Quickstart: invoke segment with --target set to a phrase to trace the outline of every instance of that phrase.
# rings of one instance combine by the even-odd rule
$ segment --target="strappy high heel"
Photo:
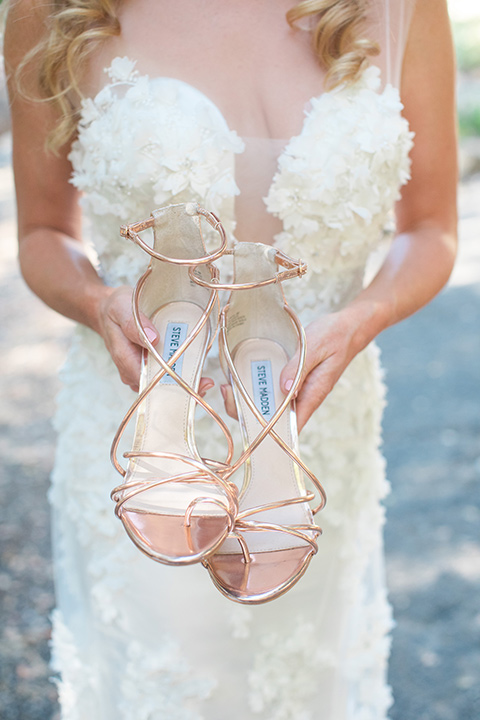
[[[112,444],[111,460],[125,480],[110,493],[116,504],[115,511],[133,542],[153,560],[172,565],[187,565],[202,560],[217,549],[233,528],[237,510],[237,487],[222,475],[232,459],[233,441],[224,422],[198,393],[204,360],[214,338],[218,324],[218,292],[214,285],[209,291],[190,280],[189,269],[201,280],[215,283],[218,271],[212,263],[224,253],[226,246],[225,232],[218,218],[194,203],[167,206],[155,211],[149,219],[122,227],[121,234],[134,242],[151,256],[149,267],[137,283],[133,295],[133,313],[137,327],[148,348],[144,353],[139,394],[120,425]],[[227,441],[227,453],[223,463],[201,459],[196,446],[194,432],[194,413],[197,405],[201,406],[221,429]],[[126,470],[117,459],[118,447],[126,427],[136,413],[136,425],[132,450],[123,454],[130,461]],[[220,247],[210,254],[206,252],[202,234],[202,217],[220,234]],[[153,322],[160,338],[157,349],[150,343],[141,321],[141,312]],[[152,248],[141,238],[139,232],[153,227],[154,241]]]
[[[230,599],[247,604],[262,603],[278,597],[291,588],[305,572],[312,557],[317,551],[317,539],[322,530],[314,523],[313,516],[325,506],[326,496],[320,483],[299,458],[294,395],[299,385],[305,360],[306,340],[300,321],[286,302],[280,284],[282,280],[303,275],[306,269],[304,264],[292,260],[271,246],[241,242],[234,249],[235,280],[233,285],[215,285],[232,291],[230,300],[222,312],[219,342],[222,362],[233,389],[245,450],[224,477],[229,478],[239,470],[243,470],[243,482],[239,497],[239,509],[234,528],[220,548],[204,562],[217,588]],[[292,388],[284,396],[279,382],[282,369],[295,352],[299,344],[299,362]],[[306,491],[305,477],[313,484],[316,492]],[[214,286],[196,277],[196,282],[207,287]],[[318,502],[312,510],[310,504],[317,496]],[[278,272],[278,264],[286,268]]]

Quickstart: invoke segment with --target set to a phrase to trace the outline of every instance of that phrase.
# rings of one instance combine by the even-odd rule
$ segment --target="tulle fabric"
[[[389,489],[379,445],[384,393],[377,348],[373,345],[356,357],[302,434],[301,455],[327,489],[328,503],[319,520],[324,530],[318,553],[304,578],[285,596],[266,605],[247,609],[220,596],[202,567],[172,568],[153,563],[132,545],[114,514],[109,494],[119,480],[109,461],[110,442],[134,394],[122,384],[100,337],[87,328],[77,328],[63,372],[56,419],[59,441],[50,494],[54,521],[55,567],[58,607],[54,614],[53,663],[58,679],[63,720],[246,720],[385,720],[391,701],[386,675],[392,619],[384,581],[382,531],[384,516],[382,501]],[[84,101],[78,135],[70,156],[73,184],[84,193],[82,203],[90,221],[99,270],[109,285],[134,284],[149,261],[139,249],[118,236],[118,225],[147,217],[154,207],[194,199],[221,217],[232,244],[241,240],[271,242],[309,264],[308,277],[284,284],[290,302],[306,323],[349,302],[361,289],[368,259],[382,241],[402,185],[408,180],[412,136],[402,115],[398,86],[411,2],[373,2],[371,29],[385,50],[355,85],[322,94],[322,72],[318,76],[318,91],[301,99],[303,122],[291,138],[240,137],[236,124],[205,92],[183,78],[145,72],[134,57],[112,57],[98,94]],[[200,414],[196,425],[200,451],[208,457],[223,457],[223,440],[214,433],[210,419]],[[214,349],[205,373],[223,382]],[[222,413],[219,391],[210,393],[211,404]],[[229,263],[220,263],[224,277],[229,278]],[[130,448],[131,433],[125,434],[124,449]]]
[[[377,42],[381,51],[379,56],[375,58],[374,62],[380,68],[382,77],[385,83],[389,83],[400,89],[403,58],[411,22],[415,7],[415,0],[375,0],[371,4],[369,23],[371,30],[370,36]]]

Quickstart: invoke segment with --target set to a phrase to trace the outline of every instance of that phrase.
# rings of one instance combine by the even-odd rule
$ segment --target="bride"
[[[379,444],[384,392],[375,340],[378,333],[424,306],[446,283],[453,265],[456,243],[456,155],[453,54],[445,0],[233,0],[229,1],[97,0],[11,0],[7,18],[5,53],[11,101],[21,271],[27,283],[47,305],[78,323],[64,369],[56,419],[59,441],[50,494],[58,607],[53,616],[53,655],[63,720],[225,720],[385,720],[391,701],[386,675],[392,621],[384,582],[381,503],[388,491]],[[328,496],[318,554],[299,583],[281,598],[255,607],[238,606],[218,593],[202,565],[179,569],[152,562],[133,547],[115,516],[109,494],[118,481],[108,455],[117,426],[138,391],[142,347],[147,346],[132,318],[131,289],[148,264],[143,252],[119,236],[119,226],[146,218],[157,207],[192,200],[219,215],[231,242],[267,242],[309,265],[305,279],[285,284],[285,293],[307,329],[307,359],[297,402],[302,457],[322,481]],[[213,350],[199,388],[220,413],[219,389],[229,414],[235,415],[231,388],[223,383]],[[221,444],[207,415],[197,419],[197,438],[204,457],[221,457]],[[367,263],[390,234],[392,209],[396,210],[396,230],[379,269],[367,285],[364,281]],[[290,389],[298,358],[293,356],[281,373],[282,391]],[[153,344],[160,342],[155,324],[144,318],[147,335]],[[91,246],[85,250],[82,212],[88,217]]]

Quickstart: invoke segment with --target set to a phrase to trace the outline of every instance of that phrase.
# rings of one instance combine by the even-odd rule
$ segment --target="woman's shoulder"
[[[53,4],[42,0],[9,0],[6,10],[4,41],[4,54],[6,67],[17,67],[24,59],[28,52],[34,48],[42,39],[45,35],[47,22],[53,8]]]
[[[19,31],[19,25],[22,31],[30,29],[35,30],[38,35],[43,32],[46,21],[54,9],[54,3],[41,0],[7,0],[5,9],[7,29],[15,31]]]
[[[31,17],[37,18],[42,16],[47,18],[54,6],[54,2],[46,2],[43,0],[7,0],[6,5],[6,11],[9,17],[14,17],[17,19],[24,16],[27,20]]]

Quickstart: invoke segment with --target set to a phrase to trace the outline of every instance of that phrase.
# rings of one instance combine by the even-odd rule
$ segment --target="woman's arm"
[[[12,116],[13,162],[17,198],[19,257],[22,274],[30,288],[48,305],[65,316],[88,326],[101,335],[117,366],[123,381],[137,390],[142,342],[133,320],[131,309],[131,291],[128,287],[114,289],[104,285],[85,253],[82,242],[80,209],[78,203],[78,192],[69,182],[71,166],[67,158],[69,147],[63,147],[57,156],[45,149],[45,140],[58,118],[50,104],[27,99],[17,90],[14,72],[26,54],[40,39],[47,20],[44,3],[33,0],[18,0],[11,4],[7,18],[4,49]],[[37,71],[32,62],[21,77],[27,96],[38,97]],[[144,318],[146,324],[152,331],[152,338],[157,337],[154,327]]]
[[[300,429],[331,390],[351,360],[384,329],[410,315],[431,300],[447,282],[453,266],[456,250],[456,189],[457,181],[454,56],[446,0],[418,0],[406,49],[401,92],[406,116],[415,135],[415,146],[412,152],[412,179],[403,191],[397,210],[398,233],[383,265],[371,284],[351,303],[340,311],[320,318],[306,327],[308,348],[305,378],[298,395],[297,406],[298,421]],[[282,372],[282,384],[286,391],[290,386],[298,360],[295,356]]]

